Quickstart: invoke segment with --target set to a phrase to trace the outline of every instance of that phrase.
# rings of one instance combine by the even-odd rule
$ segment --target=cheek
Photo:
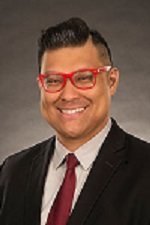
[[[49,93],[41,92],[41,110],[43,114],[43,115],[48,114],[50,113],[48,112],[52,111],[50,109],[52,105],[52,101],[53,102],[49,95],[51,95]]]
[[[104,85],[104,86],[101,85],[97,91],[95,95],[94,101],[93,103],[95,107],[95,112],[97,116],[107,113],[109,111],[111,96],[110,90],[108,85]]]
[[[102,80],[104,81],[100,83],[95,90],[95,94],[94,92],[93,97],[94,95],[97,103],[99,102],[100,103],[102,101],[108,101],[106,100],[110,99],[111,94],[110,92],[110,88],[106,79],[104,80]]]
[[[47,108],[48,107],[52,105],[53,105],[56,100],[56,96],[53,94],[43,91],[41,91],[41,104],[45,107]]]
[[[48,102],[46,98],[42,95],[41,96],[41,101],[40,102],[42,114],[45,110],[46,112],[46,110],[48,107]]]

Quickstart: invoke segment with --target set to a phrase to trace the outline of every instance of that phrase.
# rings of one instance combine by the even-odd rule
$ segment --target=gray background
[[[150,65],[150,0],[91,0],[51,0],[47,1],[43,0],[1,0],[0,3],[0,130],[0,141],[1,145],[0,150],[0,158],[1,162],[8,155],[21,150],[49,137],[54,133],[44,120],[41,115],[39,107],[39,92],[36,82],[36,77],[38,73],[37,60],[37,38],[43,28],[60,22],[73,16],[79,16],[86,20],[90,26],[99,30],[107,40],[113,53],[113,58],[115,65],[119,68],[121,77],[119,89],[112,102],[112,115],[125,130],[150,142]]]

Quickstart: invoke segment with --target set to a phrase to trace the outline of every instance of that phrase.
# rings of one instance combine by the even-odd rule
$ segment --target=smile
[[[73,114],[84,111],[85,109],[83,106],[82,108],[70,109],[61,109],[61,111],[62,113],[70,115]]]

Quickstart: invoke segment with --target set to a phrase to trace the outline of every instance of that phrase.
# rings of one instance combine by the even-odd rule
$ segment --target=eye
[[[85,72],[78,71],[80,72],[76,73],[74,77],[76,83],[77,82],[92,82],[94,77],[92,72],[90,71],[83,71]]]
[[[63,80],[61,75],[49,74],[51,75],[47,75],[44,80],[45,84],[49,86],[59,85],[62,84]]]

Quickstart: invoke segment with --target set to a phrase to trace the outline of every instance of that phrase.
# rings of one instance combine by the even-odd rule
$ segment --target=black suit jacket
[[[102,146],[80,195],[73,211],[67,225],[150,225],[150,144],[144,142],[126,133],[113,121],[113,124],[111,130]],[[40,219],[42,198],[45,180],[49,163],[54,150],[55,139],[53,136],[52,138],[29,149],[16,154],[6,159],[1,167],[0,190],[0,225],[40,225]],[[53,183],[53,177],[51,181]]]

